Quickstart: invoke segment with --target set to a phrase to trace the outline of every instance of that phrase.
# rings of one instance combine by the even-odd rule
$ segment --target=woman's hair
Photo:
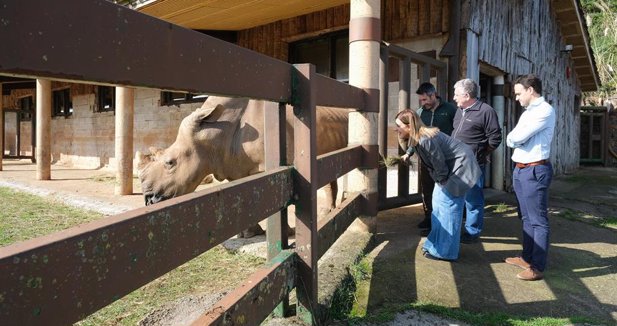
[[[408,145],[416,146],[419,142],[422,137],[431,138],[435,136],[439,133],[439,129],[435,127],[426,127],[420,118],[417,113],[410,109],[404,109],[396,115],[395,119],[399,119],[402,123],[406,125],[410,128],[409,132],[409,136]]]

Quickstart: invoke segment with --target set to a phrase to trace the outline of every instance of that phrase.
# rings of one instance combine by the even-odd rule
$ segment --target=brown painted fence
[[[290,203],[296,204],[296,250],[282,250],[286,241],[280,227],[271,244],[269,263],[249,278],[246,283],[225,297],[197,321],[201,324],[259,324],[296,287],[298,295],[298,314],[309,323],[315,311],[311,304],[317,301],[317,261],[358,215],[368,209],[374,210],[360,194],[352,194],[323,221],[316,222],[316,192],[318,188],[357,167],[375,168],[377,164],[377,148],[354,146],[316,157],[315,113],[317,105],[367,110],[367,92],[316,74],[312,65],[292,65],[150,17],[103,0],[67,0],[60,2],[41,0],[18,1],[0,0],[0,38],[5,46],[0,53],[0,74],[8,75],[138,87],[147,87],[264,99],[279,103],[266,112],[266,117],[275,117],[273,133],[266,135],[266,142],[275,143],[267,153],[269,164],[267,172],[35,239],[0,248],[0,325],[65,325],[81,319],[215,246],[256,222],[285,210]],[[295,165],[277,167],[284,138],[282,105],[290,102],[294,105]],[[273,220],[269,225],[281,225],[281,220]]]

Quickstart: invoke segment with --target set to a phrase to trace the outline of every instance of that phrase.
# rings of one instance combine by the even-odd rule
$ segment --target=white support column
[[[0,83],[0,171],[4,170],[3,169],[3,161],[5,142],[4,136],[5,132],[5,125],[3,107],[3,94],[2,96],[3,90],[2,83]]]
[[[349,145],[361,144],[371,152],[375,153],[375,160],[377,160],[378,134],[379,76],[381,30],[380,26],[381,0],[351,0],[350,6],[349,69],[350,73],[349,80],[350,85],[365,89],[369,95],[367,103],[373,112],[354,112],[349,114]],[[371,231],[374,224],[374,217],[377,213],[377,181],[378,175],[376,168],[362,168],[350,172],[348,191],[355,192],[361,192],[366,199],[368,204],[367,217],[364,221]]]
[[[125,87],[116,87],[115,141],[116,174],[115,195],[129,195],[133,193],[133,139],[134,117],[134,89]]]
[[[37,180],[51,180],[51,100],[52,96],[51,87],[51,80],[37,79],[36,84],[36,157],[37,170],[36,175]]]
[[[505,118],[504,75],[493,77],[493,88],[494,90],[492,100],[493,107],[497,114],[499,123],[501,124],[502,130],[502,138],[504,140],[500,146],[491,154],[492,168],[492,188],[503,191],[504,189],[505,156],[505,128],[504,121]]]
[[[478,34],[474,31],[470,29],[467,29],[466,36],[466,58],[467,56],[466,65],[466,78],[470,78],[479,84],[479,73],[480,75],[479,66],[479,45]]]

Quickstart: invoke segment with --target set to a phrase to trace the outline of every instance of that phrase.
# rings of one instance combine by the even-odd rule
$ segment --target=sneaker
[[[423,229],[430,229],[431,227],[431,221],[430,217],[428,218],[425,217],[417,226],[418,228]]]
[[[518,274],[517,273],[517,278],[521,280],[530,281],[534,281],[543,279],[544,276],[542,272],[539,271],[532,267],[526,269]]]
[[[527,269],[531,268],[531,265],[525,261],[522,257],[509,257],[504,260],[507,264],[513,265],[519,267],[523,269]]]
[[[461,235],[460,242],[466,244],[471,244],[479,242],[479,237],[475,237],[468,234],[468,233],[464,233]]]

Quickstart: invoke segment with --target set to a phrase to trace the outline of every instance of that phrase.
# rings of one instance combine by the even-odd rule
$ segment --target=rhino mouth
[[[170,197],[163,196],[158,194],[150,193],[146,194],[144,194],[145,204],[147,206],[161,202],[170,198]]]

